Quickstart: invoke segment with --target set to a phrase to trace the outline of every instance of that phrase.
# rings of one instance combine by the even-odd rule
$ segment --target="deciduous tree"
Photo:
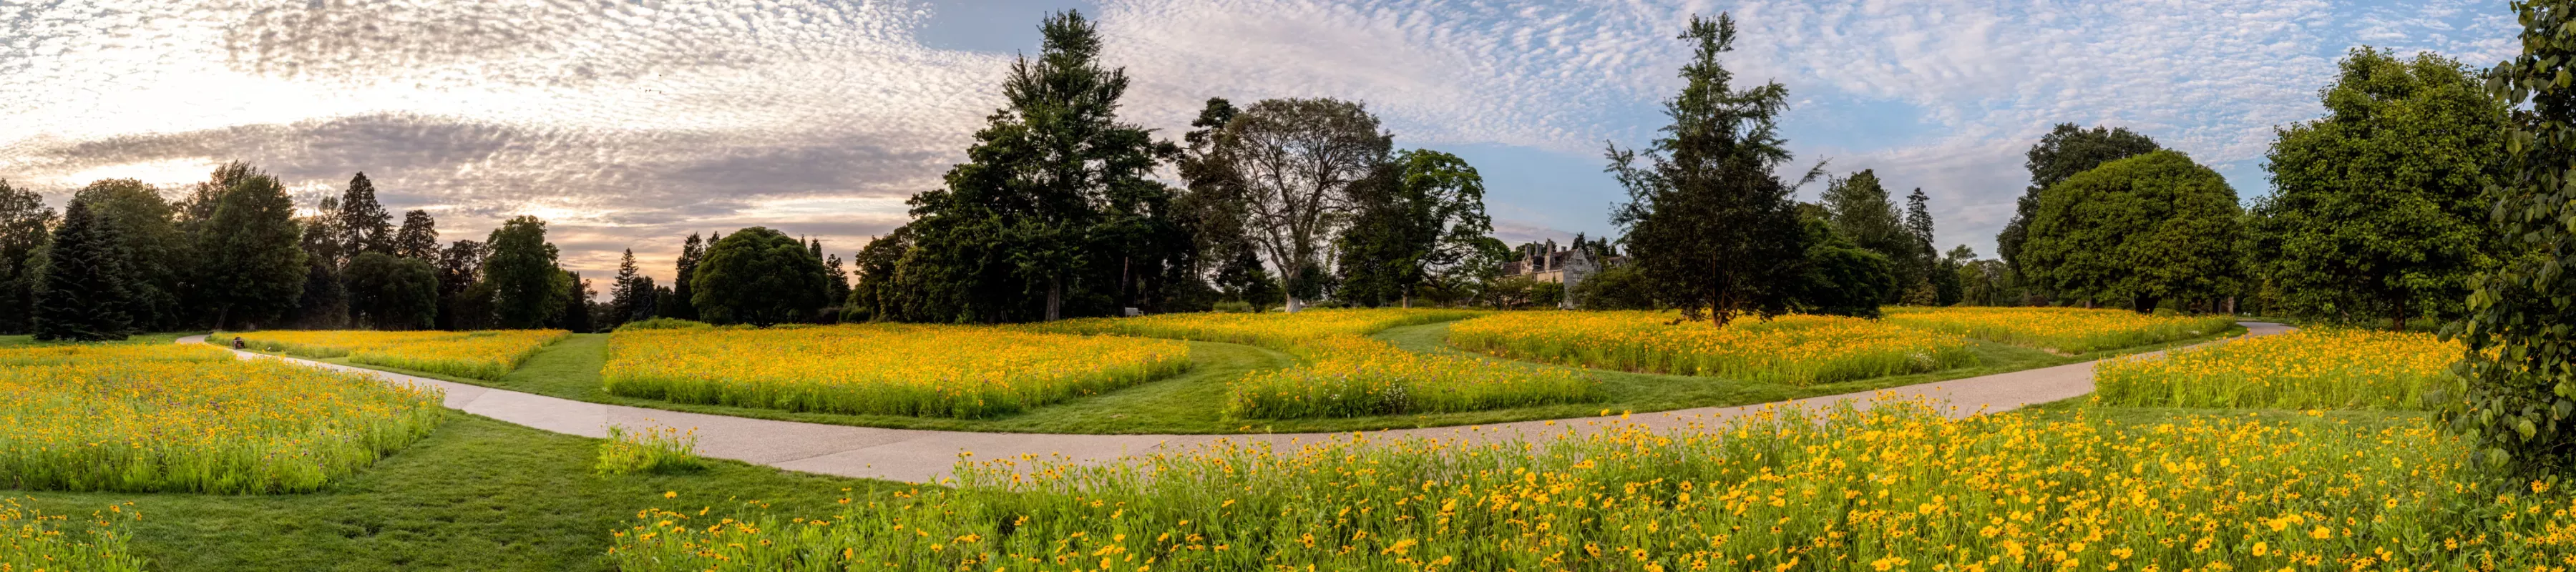
[[[217,170],[213,182],[229,186],[212,196],[212,207],[193,201],[181,211],[210,210],[203,222],[182,227],[194,234],[192,258],[197,262],[189,288],[212,310],[216,329],[235,329],[236,324],[255,324],[273,319],[293,310],[302,296],[309,271],[307,253],[300,243],[302,232],[295,219],[293,202],[276,179],[237,162]]]
[[[2153,311],[2162,301],[2210,302],[2236,290],[2241,278],[2241,211],[2235,193],[2220,175],[2177,152],[2160,151],[2108,163],[2052,185],[2043,193],[2039,211],[2032,220],[2023,253],[2025,277],[2069,298],[2100,301],[2127,300],[2140,312]]]
[[[721,324],[745,323],[763,326],[809,320],[826,304],[822,294],[826,290],[824,269],[805,246],[783,233],[763,227],[749,227],[712,244],[694,274],[695,305],[706,322]]]
[[[355,175],[338,201],[338,209],[325,215],[335,218],[336,239],[342,260],[337,263],[345,263],[346,258],[361,252],[394,253],[396,246],[396,238],[391,215],[378,201],[373,184],[362,172]]]
[[[9,185],[6,180],[0,180],[0,333],[24,333],[29,331],[29,319],[37,284],[32,270],[37,264],[36,256],[39,249],[50,240],[50,228],[55,218],[55,212],[43,204],[42,197],[32,190]]]
[[[2576,235],[2564,222],[2576,217],[2576,162],[2576,89],[2565,79],[2576,73],[2575,0],[2528,0],[2511,3],[2523,27],[2518,38],[2522,52],[2489,71],[2487,89],[2511,108],[2504,166],[2493,192],[2497,201],[2491,213],[2492,232],[2512,240],[2516,254],[2482,280],[2468,299],[2469,318],[2450,329],[2467,345],[2459,372],[2467,379],[2465,395],[2449,403],[2441,416],[2473,442],[2487,462],[2530,478],[2557,478],[2576,466],[2576,306],[2576,277],[2565,270],[2576,266]]]
[[[1409,308],[1418,288],[1440,271],[1471,261],[1483,251],[1492,227],[1484,208],[1482,178],[1462,158],[1436,151],[1410,150],[1400,153],[1388,168],[1395,172],[1380,184],[1363,186],[1355,197],[1359,212],[1340,238],[1338,261],[1342,278],[1338,298],[1372,306],[1395,302]]]
[[[436,261],[440,255],[440,250],[435,222],[429,213],[423,210],[412,210],[405,213],[403,222],[393,239],[393,252],[395,256],[425,261]]]
[[[532,216],[522,215],[509,220],[489,235],[488,254],[484,257],[480,271],[481,282],[491,288],[492,319],[499,327],[511,329],[532,329],[555,323],[568,306],[576,286],[558,264],[558,248],[546,241],[546,223]]]
[[[2019,266],[2022,246],[2027,239],[2028,229],[2039,208],[2040,195],[2046,187],[2111,161],[2160,150],[2158,144],[2150,138],[2123,128],[2098,126],[2088,130],[2071,123],[2064,123],[2056,126],[2026,153],[2026,167],[2031,174],[2031,183],[2016,203],[2016,214],[1997,237],[1999,255],[2007,265]]]
[[[1372,183],[1367,179],[1390,175],[1385,167],[1392,152],[1392,135],[1381,130],[1379,121],[1359,103],[1328,99],[1276,99],[1257,102],[1235,115],[1215,137],[1215,157],[1240,186],[1247,236],[1289,286],[1284,302],[1289,313],[1303,307],[1296,290],[1321,287],[1306,270],[1328,265],[1332,239],[1357,209],[1356,192]]]
[[[363,252],[351,258],[343,273],[346,277],[351,317],[355,325],[382,330],[413,330],[431,328],[437,317],[440,300],[440,282],[437,269],[427,261],[417,258],[395,256],[380,252]]]

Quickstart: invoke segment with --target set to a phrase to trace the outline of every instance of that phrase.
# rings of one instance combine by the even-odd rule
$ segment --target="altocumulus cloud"
[[[394,209],[431,208],[451,239],[476,238],[504,217],[527,212],[550,220],[571,267],[598,278],[628,246],[664,277],[680,235],[760,223],[819,238],[842,253],[905,220],[903,198],[935,185],[994,106],[1009,54],[929,49],[913,36],[941,5],[898,1],[380,1],[72,0],[0,5],[0,177],[59,194],[97,177],[133,177],[176,187],[228,159],[249,160],[318,195],[365,170]],[[1803,160],[1832,158],[1835,171],[1876,168],[1897,187],[1923,187],[1934,196],[1944,243],[1988,244],[2021,186],[2020,151],[2051,122],[2129,125],[2227,171],[2248,197],[2261,192],[2258,161],[2274,126],[2315,116],[2314,94],[2350,45],[2439,50],[2482,65],[2506,54],[2511,22],[2500,6],[2456,0],[2384,3],[2198,1],[2049,2],[1952,0],[1671,2],[1104,0],[1095,15],[1111,39],[1109,58],[1134,77],[1128,118],[1177,134],[1204,98],[1335,97],[1366,101],[1407,146],[1508,146],[1546,153],[1594,184],[1542,188],[1496,179],[1498,212],[1546,212],[1552,216],[1502,222],[1518,236],[1609,230],[1598,212],[1539,207],[1546,196],[1602,205],[1620,195],[1597,171],[1603,142],[1637,145],[1652,137],[1685,47],[1672,39],[1688,15],[1733,12],[1745,28],[1732,64],[1741,81],[1781,80],[1799,101],[1785,126]],[[1033,21],[990,24],[1034,37]]]

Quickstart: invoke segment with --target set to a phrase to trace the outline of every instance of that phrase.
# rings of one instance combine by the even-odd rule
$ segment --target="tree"
[[[566,278],[562,283],[566,288],[563,298],[566,305],[555,317],[555,321],[549,324],[552,327],[578,333],[585,333],[597,331],[592,322],[591,299],[597,294],[590,281],[581,277],[578,272],[562,271]]]
[[[1955,295],[1943,295],[1944,277],[1956,278],[1943,263],[1934,245],[1934,223],[1929,212],[1928,196],[1918,187],[1907,197],[1907,208],[1904,220],[1912,249],[1906,256],[1895,260],[1898,266],[1899,286],[1904,292],[1903,303],[1915,305],[1947,305],[1955,300]],[[1956,290],[1953,282],[1950,290]]]
[[[1328,242],[1356,209],[1356,192],[1373,183],[1368,178],[1386,176],[1393,135],[1382,131],[1378,120],[1359,103],[1328,99],[1275,99],[1257,102],[1234,116],[1216,136],[1214,156],[1240,185],[1245,213],[1246,235],[1291,288],[1284,300],[1289,313],[1303,307],[1295,292],[1301,286],[1320,286],[1305,270],[1329,264]]]
[[[2344,60],[2336,83],[2322,91],[2327,116],[2281,129],[2266,162],[2275,191],[2257,202],[2251,220],[2264,275],[2277,282],[2285,303],[2301,314],[2317,316],[2365,315],[2388,319],[2393,329],[2403,329],[2405,320],[2424,315],[2456,315],[2469,291],[2472,275],[2493,265],[2499,241],[2482,220],[2491,203],[2485,196],[2505,153],[2507,107],[2484,93],[2475,74],[2456,62],[2427,52],[2405,62],[2384,51],[2358,47]]]
[[[400,257],[426,261],[436,261],[441,254],[434,219],[425,210],[412,210],[405,213],[403,222],[392,241],[393,255]]]
[[[844,303],[844,321],[883,321],[896,319],[896,314],[904,304],[903,297],[904,291],[899,283],[903,257],[909,252],[910,227],[899,227],[889,234],[872,238],[853,258],[858,281]]]
[[[175,207],[160,196],[155,188],[133,179],[112,179],[95,182],[76,192],[72,200],[84,203],[104,228],[102,234],[115,242],[110,247],[123,262],[128,278],[125,313],[132,327],[139,331],[167,331],[181,329],[186,321],[179,296],[186,245],[174,221]]]
[[[673,285],[673,303],[659,309],[661,315],[675,318],[692,320],[697,319],[698,315],[691,300],[694,294],[691,285],[694,279],[694,270],[703,257],[706,242],[702,241],[697,233],[692,233],[684,242],[675,264],[675,279]]]
[[[650,277],[641,274],[631,249],[623,251],[619,268],[611,288],[611,307],[617,309],[608,322],[602,325],[611,329],[620,323],[652,318],[654,288]]]
[[[694,277],[695,306],[707,322],[721,324],[744,323],[762,326],[807,320],[826,304],[821,295],[826,289],[824,268],[800,242],[780,232],[763,227],[749,227],[710,246]]]
[[[1790,311],[1804,276],[1808,239],[1789,196],[1792,188],[1773,175],[1774,168],[1792,159],[1776,129],[1776,117],[1787,107],[1787,89],[1775,82],[1744,90],[1730,88],[1731,75],[1717,59],[1732,48],[1736,30],[1732,18],[1722,13],[1714,22],[1693,17],[1681,38],[1694,44],[1694,59],[1681,70],[1686,85],[1676,98],[1664,102],[1671,123],[1646,152],[1609,147],[1610,170],[1626,190],[1631,201],[1613,208],[1612,220],[1626,229],[1625,241],[1640,278],[1655,294],[1657,304],[1681,310],[1684,321],[1706,319],[1721,327],[1745,312],[1765,319]]]
[[[1848,177],[1831,181],[1820,198],[1835,234],[1845,239],[1854,246],[1878,253],[1892,268],[1898,288],[1880,289],[1883,303],[1898,303],[1909,288],[1920,280],[1922,268],[1914,264],[1926,247],[1919,242],[1905,213],[1901,212],[1872,170],[1863,170]]]
[[[32,316],[34,338],[40,341],[99,341],[122,340],[133,332],[126,312],[131,278],[112,226],[104,223],[84,202],[75,200],[66,207],[63,224],[55,229],[38,272],[40,278]]]
[[[490,322],[491,312],[488,301],[476,299],[474,287],[481,282],[481,271],[488,249],[483,243],[460,239],[441,251],[436,265],[439,283],[439,315],[436,326],[440,330],[465,330],[482,329]]]
[[[924,296],[903,298],[895,313],[908,320],[1001,322],[1106,314],[1135,299],[1134,277],[1160,275],[1177,250],[1166,214],[1172,191],[1152,178],[1159,156],[1177,152],[1152,140],[1150,130],[1118,121],[1115,110],[1129,83],[1122,69],[1104,68],[1099,61],[1101,42],[1094,25],[1071,11],[1050,15],[1040,27],[1045,39],[1038,57],[1015,60],[1002,88],[1009,105],[991,115],[962,162],[947,172],[944,187],[918,194],[910,202],[914,218],[904,274]]]
[[[556,323],[567,306],[576,286],[558,264],[558,248],[546,241],[545,222],[532,216],[523,215],[510,219],[491,233],[487,241],[489,249],[480,269],[481,283],[489,286],[491,291],[492,318],[499,327],[510,329],[533,329]]]
[[[2112,161],[2156,151],[2161,149],[2153,139],[2122,128],[2095,127],[2087,131],[2069,122],[2057,126],[2026,152],[2026,167],[2031,174],[2031,184],[2017,201],[2015,216],[1998,236],[1998,253],[2006,264],[2018,268],[2031,221],[2038,213],[2041,191],[2058,182]]]
[[[30,314],[37,286],[33,269],[39,262],[36,258],[39,249],[50,240],[49,230],[55,219],[55,212],[43,204],[42,197],[32,190],[9,185],[5,179],[0,179],[0,333],[24,333],[30,331]]]
[[[1805,270],[1794,287],[1795,308],[1804,313],[1876,318],[1881,316],[1880,306],[1898,286],[1896,266],[1885,254],[1862,246],[1842,235],[1834,225],[1822,219],[1810,217],[1801,221],[1808,246],[1800,266]]]
[[[1466,262],[1478,254],[1491,230],[1490,218],[1485,212],[1481,176],[1462,159],[1444,152],[1413,149],[1399,154],[1390,167],[1396,174],[1378,178],[1387,184],[1364,185],[1355,197],[1359,212],[1339,240],[1340,298],[1373,306],[1395,301],[1409,308],[1418,288],[1438,271]]]
[[[216,170],[215,180],[230,185],[214,197],[207,219],[184,228],[194,234],[192,258],[198,262],[190,287],[214,313],[213,325],[218,329],[233,329],[234,324],[244,322],[254,324],[278,317],[295,308],[304,293],[310,260],[300,241],[302,233],[295,219],[293,203],[277,179],[237,163]],[[191,201],[182,211],[190,213],[207,206]]]
[[[335,218],[334,228],[340,233],[336,238],[343,260],[360,252],[394,253],[397,241],[390,214],[378,201],[371,181],[362,172],[355,175],[339,201],[336,213],[327,213]]]
[[[2503,168],[2493,188],[2492,232],[2517,241],[2518,253],[2482,279],[2468,299],[2468,319],[2447,328],[2467,345],[2458,373],[2467,380],[2464,395],[2446,405],[2440,416],[2475,444],[2488,464],[2531,478],[2555,478],[2576,465],[2576,380],[2576,316],[2568,302],[2576,293],[2576,278],[2563,270],[2576,266],[2576,235],[2563,222],[2576,217],[2576,189],[2566,185],[2576,175],[2576,92],[2564,78],[2576,72],[2576,38],[2566,31],[2576,24],[2576,1],[2530,0],[2511,3],[2524,27],[2518,37],[2522,53],[2488,71],[2487,90],[2511,109]]]
[[[347,292],[340,273],[342,264],[350,253],[347,249],[347,233],[341,228],[337,198],[325,197],[318,203],[317,214],[300,219],[302,247],[306,253],[307,267],[304,287],[293,314],[292,322],[302,329],[337,329],[347,326],[349,319]]]
[[[2240,275],[2241,211],[2234,192],[2220,175],[2177,152],[2160,151],[2111,162],[2057,183],[2043,193],[2039,210],[2031,222],[2023,253],[2023,268],[2026,278],[2066,297],[2088,300],[2128,300],[2139,312],[2151,312],[2165,300],[2210,301],[2236,289]]]
[[[425,260],[411,257],[399,257],[380,252],[362,252],[352,258],[343,272],[346,278],[351,318],[356,325],[381,330],[415,330],[433,327],[438,314],[440,299],[440,279],[438,270]]]
[[[825,257],[824,263],[829,289],[826,295],[827,304],[836,306],[841,304],[849,298],[852,289],[850,284],[849,275],[845,268],[844,261],[836,252]]]

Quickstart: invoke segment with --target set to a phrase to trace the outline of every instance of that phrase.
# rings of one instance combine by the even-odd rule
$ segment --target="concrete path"
[[[961,455],[989,459],[1034,455],[1095,463],[1228,441],[1235,443],[1267,442],[1279,447],[1331,438],[1342,433],[1215,435],[1091,435],[984,433],[857,427],[743,418],[601,404],[422,378],[347,366],[236,351],[246,359],[279,359],[445,390],[445,407],[552,432],[600,438],[611,424],[634,428],[664,426],[697,430],[698,454],[812,473],[927,483],[946,477]],[[1625,422],[1664,430],[1711,424],[1777,407],[1826,408],[1845,401],[1864,408],[1878,400],[1930,398],[1949,404],[1949,416],[1962,417],[2073,398],[2092,392],[2091,372],[2095,362],[2073,364],[1858,393],[1745,406],[1698,408],[1632,415]],[[1543,439],[1595,431],[1620,418],[1616,416],[1371,432],[1372,437],[1429,437],[1458,440]],[[2250,337],[2291,332],[2281,324],[2246,322]],[[179,338],[178,343],[203,343],[204,335]]]

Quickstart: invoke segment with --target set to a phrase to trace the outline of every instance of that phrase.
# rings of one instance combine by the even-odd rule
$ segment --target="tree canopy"
[[[1353,221],[1341,235],[1338,259],[1342,279],[1337,298],[1373,306],[1392,302],[1409,306],[1418,288],[1437,272],[1469,262],[1500,242],[1490,239],[1491,219],[1485,212],[1483,181],[1474,168],[1452,154],[1425,150],[1410,150],[1399,153],[1389,167],[1394,175],[1380,178],[1385,183],[1362,187],[1355,200],[1359,209]]]
[[[295,219],[295,208],[282,185],[273,177],[237,162],[218,169],[208,187],[200,187],[200,200],[183,205],[183,212],[201,209],[208,214],[202,223],[183,225],[183,229],[193,233],[195,271],[190,288],[207,302],[202,306],[214,312],[213,324],[219,329],[234,329],[235,323],[257,323],[276,318],[294,309],[302,296],[308,272],[308,257],[300,242],[301,230]]]
[[[705,321],[718,324],[746,323],[762,326],[811,320],[828,302],[823,298],[828,289],[824,268],[803,243],[780,232],[763,227],[748,227],[725,237],[711,245],[695,270],[693,303]]]
[[[2257,201],[2252,221],[2265,275],[2276,283],[2283,303],[2304,316],[2379,316],[2402,330],[2405,319],[2426,315],[2459,315],[2474,274],[2493,265],[2499,239],[2486,225],[2487,187],[2495,182],[2505,150],[2507,108],[2485,94],[2475,73],[2459,63],[2428,53],[2403,61],[2387,51],[2356,48],[2342,63],[2336,82],[2322,92],[2327,116],[2282,128],[2267,158],[2275,192]]]
[[[2032,219],[2023,257],[2027,277],[2068,298],[2098,301],[2126,300],[2138,311],[2151,311],[2167,300],[2207,302],[2233,291],[2241,278],[2241,211],[2235,193],[2220,175],[2177,152],[2161,151],[2111,162],[2056,183],[2043,192],[2036,216]]]
[[[55,212],[43,204],[42,197],[32,190],[12,186],[4,179],[0,179],[0,333],[22,333],[30,331],[29,315],[34,301],[35,282],[33,268],[36,251],[50,240],[50,228],[55,218]]]
[[[350,315],[354,324],[379,330],[413,330],[431,328],[435,322],[440,301],[438,272],[428,261],[410,257],[399,257],[380,252],[362,252],[352,258],[343,272],[347,282]]]
[[[1999,256],[2009,265],[2018,266],[2031,222],[2037,215],[2043,190],[2061,181],[2114,160],[2157,151],[2162,148],[2149,137],[2118,127],[2095,127],[2088,130],[2071,123],[2061,123],[2026,152],[2026,166],[2031,176],[2031,182],[2017,202],[2015,215],[1997,237]]]
[[[2576,36],[2566,33],[2576,22],[2576,1],[2532,0],[2513,4],[2523,27],[2517,38],[2522,52],[2488,72],[2487,90],[2514,110],[2509,118],[2504,166],[2492,191],[2496,200],[2490,219],[2498,236],[2513,239],[2518,253],[2480,281],[2468,299],[2468,318],[2452,330],[2467,346],[2459,371],[2467,381],[2465,395],[2449,404],[2441,416],[2476,444],[2490,464],[2509,467],[2526,476],[2555,478],[2576,465],[2576,380],[2576,313],[2569,304],[2576,296],[2576,276],[2564,271],[2576,265],[2576,233],[2563,222],[2576,218],[2576,167],[2567,158],[2576,155],[2576,89],[2565,79],[2576,73]]]
[[[558,265],[558,247],[546,241],[546,223],[532,216],[522,215],[509,220],[491,233],[487,242],[488,253],[482,260],[480,275],[482,282],[490,286],[492,318],[501,328],[526,329],[542,327],[559,320],[576,286]]]
[[[128,295],[124,312],[136,330],[165,331],[181,329],[192,321],[185,311],[179,295],[183,277],[180,271],[186,263],[187,246],[174,221],[175,207],[150,186],[132,178],[96,181],[76,192],[71,200],[84,203],[104,228],[101,234],[112,241],[111,247],[126,268]]]
[[[1381,130],[1379,121],[1359,103],[1332,99],[1274,99],[1257,102],[1234,115],[1215,135],[1213,156],[1240,186],[1245,228],[1241,234],[1266,258],[1288,287],[1283,302],[1291,313],[1303,305],[1298,290],[1318,290],[1322,281],[1309,270],[1327,266],[1332,241],[1358,207],[1357,197],[1370,185],[1393,184],[1370,179],[1396,175],[1387,166],[1392,153],[1392,135]]]
[[[74,200],[67,206],[63,224],[54,229],[51,244],[45,248],[33,315],[33,334],[38,341],[104,341],[124,339],[134,331],[128,317],[131,276],[113,226],[104,222],[84,201]]]

